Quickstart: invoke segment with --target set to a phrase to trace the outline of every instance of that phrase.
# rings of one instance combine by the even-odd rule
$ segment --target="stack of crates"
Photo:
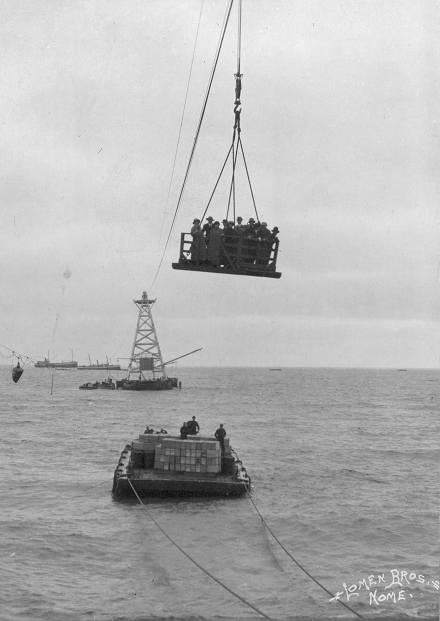
[[[160,434],[139,434],[139,440],[133,442],[133,452],[132,457],[134,468],[141,468],[152,469],[154,465],[155,450],[165,436]]]
[[[188,440],[192,441],[201,442],[211,442],[215,441],[213,437],[197,436],[188,435]],[[224,440],[225,454],[227,455],[231,455],[231,447],[230,445],[229,438],[225,438]]]
[[[194,474],[201,474],[213,476],[221,472],[222,461],[221,458],[221,451],[219,442],[212,438],[202,438],[182,440],[178,438],[162,437],[161,444],[156,446],[154,464],[154,470],[160,472]]]

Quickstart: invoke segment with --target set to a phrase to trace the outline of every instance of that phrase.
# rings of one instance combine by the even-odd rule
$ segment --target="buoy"
[[[17,361],[17,366],[12,369],[12,378],[15,384],[16,383],[17,383],[23,373],[24,369],[20,367],[20,363],[18,362]]]

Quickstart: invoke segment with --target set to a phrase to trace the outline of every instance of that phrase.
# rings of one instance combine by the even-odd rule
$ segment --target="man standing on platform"
[[[209,242],[210,234],[213,227],[213,219],[211,216],[207,218],[207,223],[205,223],[202,229],[203,233],[205,237],[207,245]]]
[[[180,429],[180,438],[186,441],[188,434],[189,429],[188,431],[187,423],[185,422],[183,422],[183,424],[181,428]]]
[[[195,416],[193,416],[191,420],[187,422],[188,433],[191,435],[196,435],[200,430],[200,428]]]
[[[224,455],[225,454],[224,439],[227,434],[223,426],[223,424],[220,424],[219,430],[218,428],[215,433],[215,438],[219,441],[222,455]]]

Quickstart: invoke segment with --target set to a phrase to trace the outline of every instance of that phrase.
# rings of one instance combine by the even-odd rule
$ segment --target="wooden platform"
[[[179,262],[177,263],[172,263],[173,269],[197,272],[215,273],[231,275],[239,275],[260,277],[275,278],[279,279],[281,276],[281,272],[279,272],[262,268],[251,267],[247,268],[241,267],[236,267],[235,269],[224,267],[218,267],[203,265],[194,265],[190,263],[183,263]]]

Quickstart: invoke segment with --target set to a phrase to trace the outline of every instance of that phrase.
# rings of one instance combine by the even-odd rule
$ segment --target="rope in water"
[[[248,492],[248,496],[251,501],[263,524],[267,529],[275,540],[291,559],[295,562],[297,566],[319,586],[325,591],[333,598],[336,596],[330,591],[309,573],[290,553],[279,540],[275,534],[268,525],[267,523],[256,506],[254,501]],[[365,618],[350,607],[339,599],[335,599],[354,614],[361,619]]]
[[[249,492],[249,491],[246,485],[247,497],[251,500],[252,504],[264,526],[265,526],[275,540],[279,545],[291,559],[295,562],[297,566],[319,586],[325,591],[333,598],[336,596],[330,591],[309,573],[291,554],[284,546],[279,540],[275,534],[269,526],[261,514]],[[349,610],[359,618],[364,620],[364,617],[355,611],[350,607],[342,601],[340,599],[336,599],[339,603]],[[233,452],[237,455],[235,451]]]
[[[242,602],[265,618],[271,621],[271,618],[252,604],[236,593],[209,572],[196,561],[175,542],[164,530],[148,511],[146,507],[142,502],[139,496],[133,486],[129,478],[127,479],[141,506],[146,512],[148,516],[169,541],[175,546],[193,563],[202,571],[218,584]]]

